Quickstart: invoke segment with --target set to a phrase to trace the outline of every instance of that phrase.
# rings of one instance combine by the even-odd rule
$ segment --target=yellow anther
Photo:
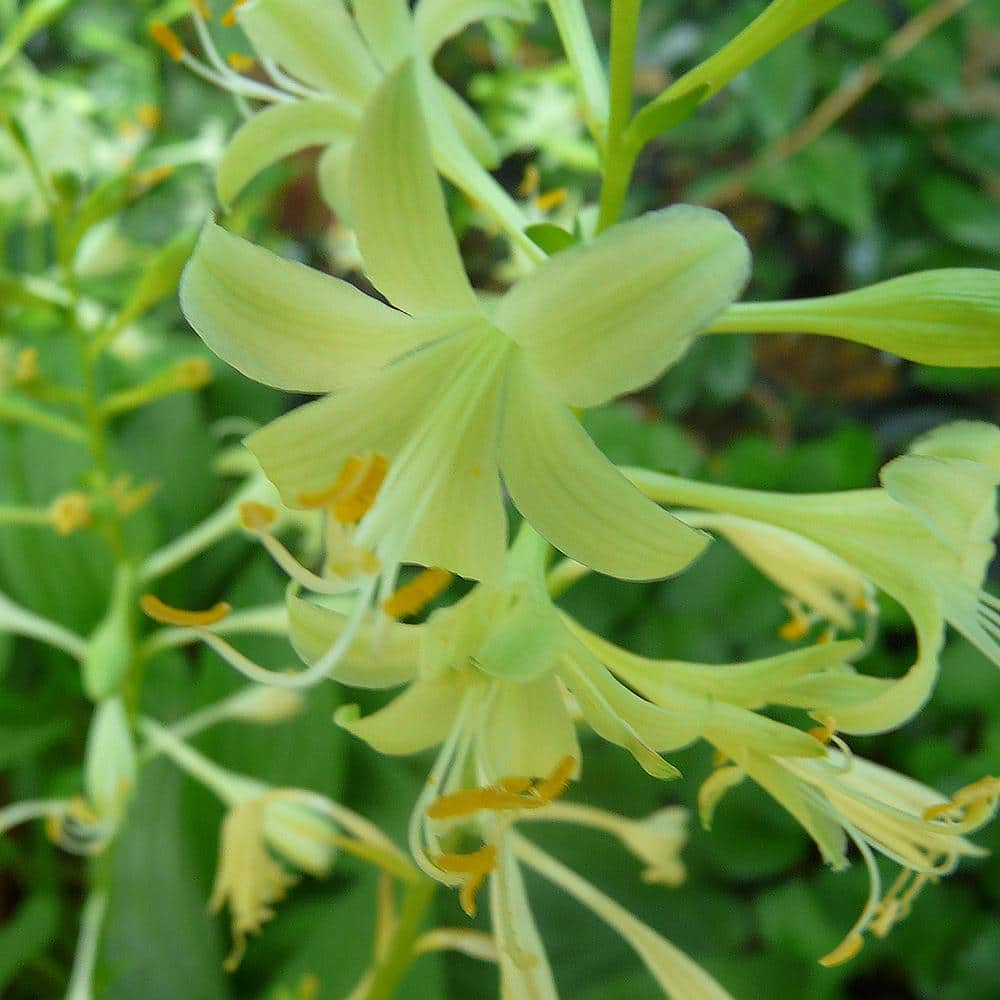
[[[149,168],[138,172],[131,179],[131,186],[133,194],[140,194],[151,189],[171,177],[175,171],[174,166],[164,165]]]
[[[453,577],[451,573],[441,568],[431,568],[423,571],[384,600],[381,605],[383,612],[393,618],[408,617],[419,613],[433,600],[447,589]]]
[[[65,536],[90,525],[92,521],[92,509],[90,497],[85,492],[73,491],[57,497],[52,503],[49,509],[49,519],[57,533]]]
[[[161,484],[155,480],[148,481],[135,488],[130,488],[130,476],[124,475],[116,478],[108,487],[108,495],[112,500],[118,513],[124,517],[129,516],[146,505],[149,501],[159,490]]]
[[[525,167],[522,179],[517,189],[517,193],[523,198],[527,198],[535,194],[539,188],[541,177],[538,167],[534,163],[530,163]]]
[[[798,600],[794,598],[786,598],[783,602],[790,615],[790,620],[780,627],[778,633],[780,638],[788,642],[798,642],[805,638],[811,628],[811,622],[809,617]]]
[[[243,53],[235,52],[230,52],[226,57],[227,64],[237,73],[246,74],[252,72],[257,65],[254,58]]]
[[[548,212],[560,206],[566,202],[568,195],[567,189],[562,187],[551,190],[538,195],[535,200],[535,205],[537,209],[543,212]]]
[[[486,845],[477,851],[466,854],[449,853],[440,855],[434,859],[434,863],[443,871],[451,873],[470,876],[461,887],[459,898],[463,911],[471,918],[475,917],[477,911],[476,902],[476,895],[486,878],[496,867],[496,848],[491,845]]]
[[[223,15],[221,19],[221,24],[226,27],[231,27],[235,25],[237,21],[237,11],[247,0],[236,0]]]
[[[57,845],[61,842],[63,833],[63,822],[64,818],[62,814],[50,814],[45,817],[44,826],[45,837],[52,843]]]
[[[195,390],[203,387],[212,381],[213,375],[212,367],[206,359],[199,357],[190,357],[179,361],[174,365],[173,373],[178,385],[186,390]]]
[[[205,20],[210,21],[213,16],[207,0],[189,0],[190,5],[197,15]]]
[[[301,494],[298,501],[308,509],[329,509],[335,520],[343,524],[356,524],[374,504],[388,470],[388,460],[383,454],[371,453],[348,458],[335,482],[329,487],[319,492]]]
[[[863,936],[857,932],[853,932],[846,937],[836,948],[818,960],[820,965],[828,968],[842,964],[851,960],[859,953],[863,946],[864,942]]]
[[[69,808],[65,814],[77,822],[88,825],[96,825],[100,822],[100,818],[87,801],[81,796],[75,796],[70,802]]]
[[[186,53],[184,46],[174,31],[162,22],[156,21],[149,25],[149,34],[156,43],[175,61],[179,62],[183,60]]]
[[[27,347],[18,352],[14,362],[13,376],[15,383],[23,385],[37,381],[40,376],[39,361],[40,357],[38,349],[34,347]]]
[[[241,525],[245,530],[253,532],[263,532],[269,529],[277,519],[277,512],[274,507],[254,501],[247,501],[239,504],[238,511]]]
[[[927,808],[923,813],[924,820],[929,821],[955,813],[964,813],[963,818],[968,822],[977,820],[991,810],[1000,796],[1000,777],[986,776],[958,790],[948,802],[938,804]]]
[[[822,722],[821,726],[812,728],[808,731],[810,736],[812,736],[824,745],[829,744],[836,732],[836,725],[833,717],[827,716]]]
[[[162,113],[157,105],[150,103],[141,103],[136,110],[136,119],[140,126],[148,130],[156,129],[162,122]]]
[[[182,627],[208,627],[221,621],[230,613],[231,607],[227,602],[219,602],[206,611],[192,611],[174,608],[166,604],[153,594],[144,594],[140,599],[140,606],[146,615],[161,624]]]
[[[571,756],[565,756],[556,766],[550,775],[535,785],[533,791],[543,802],[547,803],[560,796],[566,791],[576,765],[575,759]]]

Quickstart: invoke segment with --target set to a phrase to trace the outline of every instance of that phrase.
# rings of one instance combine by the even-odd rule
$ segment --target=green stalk
[[[365,1000],[391,1000],[415,957],[415,946],[423,928],[424,920],[437,888],[437,884],[425,876],[406,888],[399,922],[386,954],[376,967],[372,981]]]
[[[637,153],[625,140],[625,133],[632,118],[634,68],[641,0],[612,0],[611,12],[610,67],[610,105],[607,136],[605,146],[604,173],[600,199],[597,234],[603,231],[620,219],[631,178]]]

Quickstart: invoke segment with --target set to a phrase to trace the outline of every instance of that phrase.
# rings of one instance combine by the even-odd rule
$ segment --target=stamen
[[[277,512],[273,506],[254,501],[246,501],[238,505],[238,510],[241,526],[246,530],[254,533],[267,531],[277,520]]]
[[[220,23],[225,27],[233,27],[237,22],[237,10],[247,2],[247,0],[236,0],[223,15]]]
[[[253,71],[257,64],[255,59],[248,55],[234,51],[227,54],[226,61],[230,68],[236,72],[242,74],[247,74]]]
[[[543,802],[547,803],[561,796],[566,790],[576,764],[575,759],[571,756],[566,756],[558,763],[549,776],[534,786],[534,792]]]
[[[92,510],[90,498],[87,494],[79,491],[73,491],[57,497],[52,503],[49,509],[49,518],[53,527],[58,534],[65,536],[90,525],[92,521]]]
[[[538,195],[535,200],[535,205],[541,212],[548,212],[560,206],[566,202],[568,195],[567,189],[563,187],[559,187]]]
[[[977,825],[993,812],[1000,797],[1000,777],[986,776],[956,791],[948,802],[929,807],[923,811],[923,820],[928,821],[956,814],[961,814],[954,817],[955,822],[968,826]]]
[[[460,889],[459,900],[463,910],[470,918],[474,918],[477,912],[476,894],[488,875],[496,869],[497,860],[496,849],[493,845],[486,845],[477,851],[467,854],[448,853],[439,855],[434,859],[436,865],[445,872],[470,876]]]
[[[211,608],[204,611],[192,611],[174,608],[166,604],[153,594],[144,594],[140,599],[140,606],[146,615],[161,624],[182,627],[204,628],[221,622],[229,613],[232,607],[226,602],[219,602]]]
[[[532,196],[538,191],[540,183],[540,172],[538,167],[533,162],[526,165],[522,179],[518,186],[517,191],[518,195],[525,198]]]
[[[140,171],[131,177],[131,185],[133,194],[140,194],[147,191],[173,176],[176,167],[169,165],[161,165]]]
[[[174,31],[162,22],[156,21],[149,25],[148,32],[152,39],[176,62],[183,61],[186,51],[184,46]]]
[[[136,111],[136,118],[139,124],[145,129],[150,130],[157,128],[162,122],[162,114],[160,110],[156,105],[149,103],[144,103],[139,105]]]
[[[801,603],[795,598],[786,598],[783,602],[790,615],[790,620],[780,627],[778,633],[780,638],[788,642],[798,642],[805,638],[811,628],[812,622],[809,615],[805,611]]]
[[[15,383],[22,385],[29,384],[38,380],[41,374],[39,364],[40,355],[38,349],[33,346],[20,350],[15,358],[13,375]]]
[[[846,937],[836,948],[818,960],[819,964],[828,968],[836,966],[847,962],[854,958],[862,949],[864,941],[862,934],[858,932],[853,932]]]
[[[196,14],[207,21],[211,21],[213,16],[207,0],[189,0],[190,5]]]
[[[371,509],[388,471],[388,460],[384,455],[372,453],[348,458],[335,482],[328,488],[319,492],[301,494],[298,501],[308,509],[328,509],[336,520],[343,524],[355,524]]]
[[[395,591],[380,604],[385,614],[394,618],[410,617],[419,613],[433,600],[447,589],[453,578],[452,573],[440,568],[431,568],[423,571],[406,584]]]
[[[807,732],[825,746],[829,744],[836,732],[836,726],[835,721],[832,716],[827,716],[821,720],[822,722],[821,726],[812,728]]]

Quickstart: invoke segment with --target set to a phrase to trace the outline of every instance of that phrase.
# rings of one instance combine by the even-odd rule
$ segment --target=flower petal
[[[703,969],[668,941],[582,877],[523,838],[515,835],[514,848],[517,855],[537,871],[590,909],[618,933],[636,952],[667,996],[679,1000],[732,1000],[731,996]]]
[[[408,0],[354,0],[353,5],[355,19],[370,49],[383,69],[388,73],[411,53],[414,33]]]
[[[322,198],[339,219],[349,225],[353,224],[353,214],[350,196],[350,174],[354,142],[353,138],[332,143],[322,152],[317,165],[317,177]]]
[[[368,375],[392,359],[428,341],[433,334],[424,325],[388,307],[345,282],[269,252],[208,223],[181,279],[180,298],[185,316],[209,347],[221,358],[251,378],[276,387],[305,392],[325,392]]]
[[[364,114],[355,147],[352,175],[354,216],[359,245],[371,280],[395,305],[415,315],[478,308],[476,297],[469,283],[449,221],[442,190],[437,178],[412,63],[408,61],[387,77]]]
[[[474,110],[464,99],[447,85],[435,77],[435,86],[452,126],[464,144],[480,164],[486,167],[495,167],[500,162],[500,153],[495,139]]]
[[[369,622],[364,623],[331,674],[331,678],[353,687],[380,689],[395,686],[413,680],[419,668],[421,627],[389,620],[383,622],[377,627]],[[348,622],[347,615],[290,595],[287,602],[291,643],[300,657],[310,665],[323,656],[339,638]]]
[[[323,146],[353,137],[359,120],[357,112],[335,99],[297,101],[273,105],[255,114],[238,129],[225,149],[216,173],[216,190],[222,206],[228,206],[250,180],[267,167],[292,153],[310,146]]]
[[[548,541],[574,559],[598,571],[625,579],[656,579],[679,571],[689,564],[707,544],[708,537],[690,528],[641,495],[599,451],[570,412],[549,394],[544,383],[524,364],[513,367],[509,378],[501,446],[501,467],[506,485],[518,509]]]
[[[750,253],[744,240],[723,215],[708,209],[680,204],[613,227],[593,242],[563,251],[516,284],[501,301],[494,316],[497,326],[527,349],[532,363],[565,403],[590,407],[650,383],[683,354],[692,339],[738,296],[749,277]]]
[[[533,19],[534,13],[530,0],[420,0],[415,9],[414,18],[420,44],[426,54],[433,55],[447,39],[458,33],[471,23],[488,18],[501,18],[510,20],[529,21]]]
[[[272,59],[301,81],[322,90],[330,91],[360,106],[364,103],[378,82],[379,72],[341,0],[255,0],[237,8],[237,19],[261,57]]]
[[[346,705],[337,710],[334,717],[336,723],[367,743],[380,753],[395,755],[405,755],[418,752],[441,743],[451,730],[462,703],[465,687],[453,673],[414,682],[384,708],[361,719],[357,705]]]

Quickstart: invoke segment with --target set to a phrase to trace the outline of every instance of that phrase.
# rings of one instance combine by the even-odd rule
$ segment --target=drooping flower
[[[950,799],[911,779],[840,749],[831,748],[824,759],[777,758],[724,739],[715,743],[733,762],[720,767],[703,785],[699,797],[704,825],[709,826],[717,803],[725,791],[749,775],[801,823],[819,847],[825,861],[835,869],[847,868],[846,848],[849,840],[859,849],[869,874],[869,896],[861,915],[839,945],[818,961],[827,967],[851,960],[861,948],[866,930],[884,938],[898,921],[906,916],[915,897],[928,882],[953,872],[962,858],[988,854],[964,836],[979,829],[994,816],[1000,796],[1000,778],[987,777],[957,791]],[[884,895],[873,850],[898,863],[902,872]]]
[[[940,427],[914,443],[909,453],[888,463],[881,471],[882,488],[823,494],[781,494],[717,486],[639,471],[631,476],[647,494],[663,501],[695,506],[779,527],[819,545],[854,568],[905,608],[913,622],[918,642],[918,660],[900,680],[871,680],[872,697],[837,711],[837,728],[850,733],[872,733],[897,727],[919,710],[931,693],[938,673],[938,657],[947,621],[996,663],[1000,665],[1000,600],[982,589],[985,572],[992,558],[997,527],[996,488],[1000,480],[1000,430],[994,424],[961,422]]]
[[[362,115],[384,76],[406,59],[413,59],[419,99],[416,109],[427,125],[436,168],[508,232],[519,247],[539,259],[539,250],[522,231],[527,225],[516,204],[484,168],[495,165],[499,156],[493,137],[465,101],[436,75],[431,62],[444,41],[485,16],[529,21],[534,15],[531,0],[494,0],[457,4],[448,0],[420,0],[411,11],[406,0],[354,0],[352,18],[342,0],[238,0],[223,19],[224,25],[239,24],[255,49],[257,60],[237,53],[224,59],[216,48],[202,10],[193,4],[194,22],[207,62],[196,59],[164,25],[155,26],[154,35],[172,55],[203,77],[243,99],[263,103],[264,109],[250,115],[228,144],[216,173],[218,199],[227,207],[249,181],[268,165],[311,145],[325,148],[318,165],[319,186],[326,201],[342,218],[353,218],[348,178],[350,160]],[[259,68],[266,78],[246,74]]]
[[[402,561],[440,567],[474,579],[488,577],[502,562],[506,524],[499,472],[517,508],[552,544],[601,572],[643,580],[677,572],[701,550],[705,539],[644,499],[604,458],[580,427],[569,407],[593,406],[652,381],[741,289],[750,263],[745,242],[720,214],[682,205],[614,227],[591,244],[559,253],[514,287],[488,312],[470,287],[447,217],[418,106],[416,77],[409,63],[389,75],[365,112],[355,150],[353,192],[355,221],[367,274],[401,311],[392,310],[343,282],[292,264],[209,225],[184,275],[181,292],[184,314],[213,350],[243,373],[277,387],[333,394],[287,415],[248,438],[248,444],[290,507],[319,504],[351,459],[382,455],[389,467],[373,505],[356,528],[355,541],[376,553],[390,582]]]

